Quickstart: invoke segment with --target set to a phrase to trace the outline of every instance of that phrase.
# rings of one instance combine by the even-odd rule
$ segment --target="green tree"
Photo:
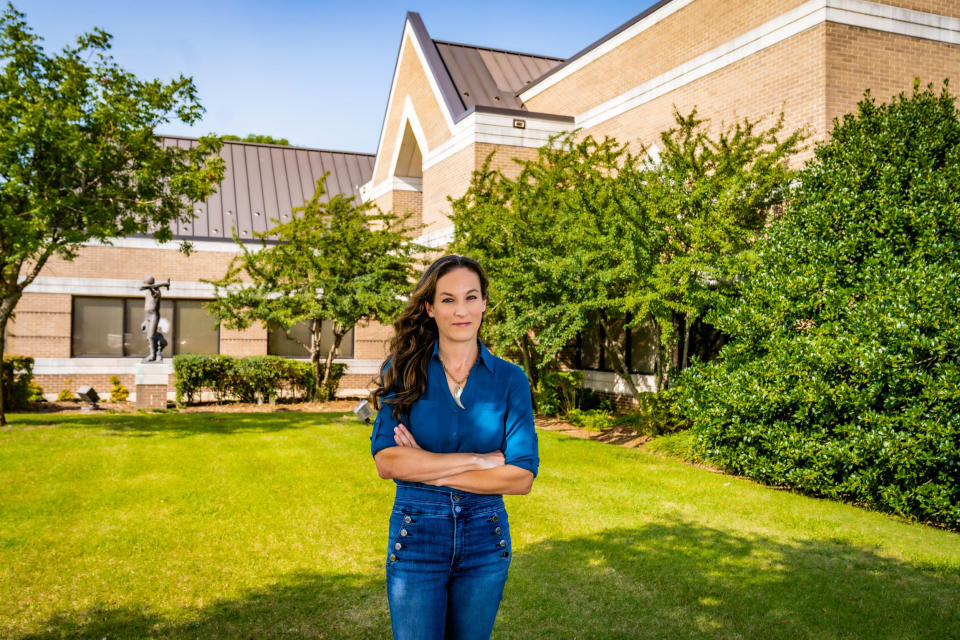
[[[419,260],[414,256],[426,249],[407,240],[407,234],[412,230],[405,225],[410,217],[381,212],[371,203],[356,204],[351,196],[337,194],[324,202],[326,173],[318,182],[314,195],[287,223],[271,220],[277,226],[256,235],[260,240],[260,247],[252,250],[234,234],[234,239],[243,252],[232,261],[226,274],[218,280],[208,281],[215,286],[216,298],[207,308],[228,328],[242,329],[257,321],[287,329],[301,322],[310,322],[311,343],[301,345],[309,350],[318,390],[322,389],[330,374],[334,356],[345,334],[362,319],[374,319],[386,324],[402,310],[404,295],[409,291]],[[321,327],[324,320],[332,321],[334,339],[326,355],[320,352]],[[321,356],[326,361],[321,376]]]
[[[560,351],[590,322],[600,318],[604,328],[613,331],[606,313],[618,314],[635,269],[647,269],[649,262],[642,255],[644,243],[636,237],[636,230],[645,228],[642,211],[635,206],[634,194],[623,191],[619,174],[635,170],[635,159],[614,140],[577,139],[576,131],[556,137],[539,149],[537,158],[523,163],[515,180],[490,167],[490,156],[475,174],[465,195],[453,202],[454,239],[450,249],[478,258],[490,275],[491,287],[485,332],[499,349],[517,355],[535,388]],[[628,378],[621,348],[617,371]]]
[[[534,385],[560,352],[582,331],[596,324],[609,362],[632,396],[641,397],[631,375],[622,337],[626,329],[652,321],[657,338],[657,388],[667,387],[671,360],[682,363],[686,358],[680,346],[689,343],[689,326],[706,311],[716,294],[714,283],[726,277],[727,262],[757,241],[771,212],[782,200],[784,188],[792,175],[786,163],[802,135],[799,131],[778,142],[783,120],[760,132],[756,123],[746,120],[724,128],[712,139],[695,111],[686,117],[676,113],[677,126],[660,136],[664,149],[655,163],[644,147],[637,156],[611,137],[599,140],[573,132],[555,138],[539,149],[536,159],[524,162],[515,180],[489,168],[489,160],[475,173],[466,194],[453,202],[454,249],[477,257],[491,273],[490,335],[497,346],[517,353]]]
[[[902,95],[880,106],[868,94],[855,113],[836,121],[830,137],[801,172],[782,218],[771,225],[769,237],[758,246],[755,259],[743,265],[738,294],[708,317],[732,338],[714,361],[687,369],[678,385],[680,409],[692,422],[697,450],[711,461],[764,482],[869,504],[900,514],[960,527],[960,219],[960,113],[947,89],[915,88],[911,96]]]
[[[761,128],[761,120],[741,119],[711,135],[707,120],[699,118],[695,109],[688,116],[674,111],[676,126],[659,135],[662,147],[656,159],[650,156],[644,171],[625,173],[623,178],[632,184],[649,216],[648,239],[652,261],[647,279],[636,283],[622,308],[639,322],[653,318],[656,355],[656,379],[658,391],[669,387],[672,373],[688,365],[692,327],[718,301],[718,296],[727,294],[722,285],[731,283],[731,262],[741,259],[765,233],[766,226],[783,203],[787,187],[795,173],[788,165],[789,158],[797,151],[805,133],[799,129],[783,137],[783,114],[768,128]]]
[[[290,144],[286,138],[274,138],[268,135],[254,134],[249,134],[242,138],[236,135],[225,135],[221,136],[221,140],[228,141],[237,141],[258,143],[265,144],[283,145],[286,146]]]
[[[0,360],[4,351],[6,326],[25,288],[34,280],[52,255],[72,260],[83,243],[93,239],[107,243],[113,238],[151,232],[160,241],[170,240],[172,222],[192,218],[190,202],[202,200],[212,192],[222,175],[223,163],[215,154],[221,143],[214,137],[203,138],[192,149],[163,148],[153,129],[175,118],[189,124],[198,121],[203,111],[192,80],[182,76],[166,84],[158,80],[140,80],[117,65],[109,54],[111,36],[97,28],[54,55],[48,55],[25,21],[25,16],[8,3],[0,18],[0,193]],[[0,388],[0,425],[6,422]]]

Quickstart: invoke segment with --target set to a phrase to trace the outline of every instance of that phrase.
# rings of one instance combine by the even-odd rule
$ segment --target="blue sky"
[[[202,123],[193,127],[171,122],[160,132],[185,135],[258,133],[288,138],[292,144],[328,149],[375,152],[406,11],[419,12],[432,38],[563,57],[568,57],[650,6],[654,0],[631,3],[613,0],[533,2],[494,0],[483,2],[406,1],[336,2],[217,0],[146,2],[135,0],[14,0],[35,32],[44,37],[46,49],[58,49],[95,25],[114,35],[113,54],[119,64],[141,77],[169,79],[181,73],[193,77],[206,112]]]

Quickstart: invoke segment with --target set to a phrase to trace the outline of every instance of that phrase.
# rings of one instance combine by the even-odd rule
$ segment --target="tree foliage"
[[[868,503],[892,512],[960,528],[960,217],[960,114],[947,90],[916,89],[879,106],[868,94],[853,113],[836,122],[829,140],[816,149],[815,159],[803,169],[783,218],[774,223],[752,262],[743,264],[738,295],[709,317],[733,339],[713,362],[691,368],[682,378],[680,408],[692,422],[700,454],[734,472],[813,493]]]
[[[636,198],[619,175],[636,170],[636,158],[627,153],[626,147],[609,138],[599,142],[590,136],[578,141],[576,132],[555,138],[539,149],[537,159],[523,163],[518,176],[512,179],[499,170],[490,170],[490,157],[474,175],[466,195],[453,202],[454,238],[451,249],[479,259],[492,280],[485,328],[493,343],[502,350],[518,354],[534,387],[559,352],[591,321],[604,311],[618,312],[637,269],[649,269],[649,260],[644,253],[644,212],[636,204]]]
[[[6,325],[24,291],[53,255],[72,260],[83,243],[93,240],[109,243],[112,238],[151,232],[160,241],[172,239],[171,223],[192,218],[191,201],[201,201],[211,193],[222,175],[223,165],[216,153],[221,143],[214,137],[201,138],[194,148],[163,147],[154,128],[175,118],[189,124],[198,121],[203,112],[192,79],[181,76],[168,83],[157,80],[141,80],[115,63],[109,53],[111,36],[98,28],[77,38],[77,42],[52,55],[44,52],[40,37],[31,31],[23,15],[8,3],[0,17],[0,233],[0,358],[3,352]],[[0,403],[0,424],[4,423],[3,407]]]
[[[251,142],[255,143],[281,145],[286,146],[290,144],[286,138],[277,138],[267,135],[251,133],[242,138],[236,135],[225,135],[221,136],[221,140],[228,141],[232,141]]]
[[[643,172],[626,175],[649,214],[649,239],[652,261],[648,279],[635,285],[623,307],[637,319],[652,317],[655,321],[657,390],[669,387],[671,373],[687,366],[692,328],[717,302],[731,278],[731,262],[742,258],[764,234],[765,228],[783,203],[785,191],[794,174],[787,163],[798,148],[806,133],[799,129],[783,136],[783,115],[763,129],[760,120],[742,119],[711,133],[708,123],[693,110],[688,116],[674,111],[676,126],[660,134],[659,141],[663,148]]]
[[[780,140],[782,117],[766,129],[747,119],[723,128],[713,137],[695,111],[686,116],[675,113],[677,126],[663,133],[658,161],[643,147],[637,155],[610,137],[601,141],[575,132],[559,136],[540,148],[535,159],[522,163],[515,179],[490,168],[490,159],[475,173],[466,194],[453,202],[454,250],[479,258],[492,277],[487,333],[499,348],[518,354],[534,384],[580,332],[596,324],[609,362],[628,390],[638,399],[622,337],[627,327],[653,323],[660,389],[668,384],[671,363],[684,363],[680,346],[689,343],[689,329],[716,297],[716,283],[726,277],[729,259],[753,245],[780,201],[791,174],[786,160],[797,148],[803,132],[796,131]]]
[[[339,193],[325,200],[325,174],[318,182],[314,195],[303,207],[295,208],[291,221],[281,224],[275,218],[271,229],[254,235],[260,239],[259,247],[250,248],[234,233],[234,240],[242,250],[223,277],[209,282],[215,286],[216,299],[206,306],[227,328],[242,329],[257,321],[289,329],[301,322],[310,322],[311,342],[303,345],[310,353],[318,389],[326,389],[335,354],[345,334],[361,320],[375,319],[386,324],[399,312],[419,261],[413,256],[425,249],[407,240],[409,214],[404,216],[381,212],[371,203],[356,204],[351,197]],[[320,354],[321,327],[324,320],[332,322],[334,338],[327,353]],[[325,354],[325,365],[321,375],[320,362]]]

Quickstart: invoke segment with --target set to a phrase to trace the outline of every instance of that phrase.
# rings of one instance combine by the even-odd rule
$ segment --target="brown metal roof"
[[[359,186],[371,180],[375,158],[373,154],[334,151],[234,141],[225,141],[220,153],[225,162],[224,176],[216,192],[202,202],[192,204],[196,215],[192,221],[175,224],[174,236],[179,239],[231,239],[234,226],[241,240],[254,240],[252,233],[268,230],[271,219],[288,220],[293,208],[301,206],[313,196],[317,180],[329,171],[323,201],[328,201],[335,194],[353,195],[360,202]],[[196,138],[162,136],[164,146],[194,147],[198,143]]]
[[[433,40],[438,52],[463,103],[467,110],[478,105],[520,110],[525,108],[515,94],[563,61],[559,58],[514,52],[470,45]]]

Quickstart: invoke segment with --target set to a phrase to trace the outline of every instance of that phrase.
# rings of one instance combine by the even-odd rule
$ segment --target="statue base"
[[[165,409],[167,405],[167,395],[169,378],[168,367],[161,362],[153,363],[137,363],[135,373],[136,395],[136,409]]]

